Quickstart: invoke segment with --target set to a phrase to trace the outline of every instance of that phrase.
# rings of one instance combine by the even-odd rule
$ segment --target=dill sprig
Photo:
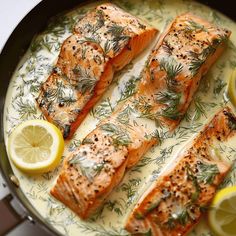
[[[192,20],[189,20],[188,23],[187,27],[184,29],[186,32],[200,31],[204,31],[207,32],[208,30],[203,26],[205,25],[202,25]]]
[[[196,176],[199,182],[203,182],[205,184],[212,184],[216,175],[219,174],[219,170],[216,164],[210,164],[202,162],[200,162],[197,167],[199,171],[198,172]]]
[[[130,136],[129,135],[126,130],[125,130],[119,126],[111,123],[108,123],[101,125],[100,128],[105,131],[111,136],[113,140],[113,144],[116,146],[128,146],[131,142]]]
[[[114,23],[111,25],[110,25],[107,32],[109,33],[114,37],[118,37],[123,33],[124,29],[124,27],[116,24]]]
[[[97,80],[94,75],[92,75],[85,69],[80,68],[82,67],[77,66],[77,67],[73,69],[73,71],[77,76],[77,89],[83,94],[87,92],[92,92],[97,82]]]
[[[130,116],[133,111],[134,113],[134,111],[130,105],[129,105],[125,107],[118,115],[116,120],[122,124],[128,125],[130,120]]]
[[[187,164],[186,167],[187,176],[188,180],[192,181],[192,183],[195,189],[195,193],[194,191],[191,196],[191,201],[194,202],[197,200],[201,191],[201,190],[200,186],[198,182],[198,178],[195,176],[194,172],[190,166],[191,165]]]
[[[176,60],[172,58],[170,59],[162,58],[159,63],[160,63],[160,70],[162,70],[166,72],[166,82],[168,87],[170,88],[174,88],[178,85],[178,81],[174,78],[180,73],[181,73],[182,69],[183,69],[183,65],[182,64],[177,62]]]
[[[161,115],[167,118],[173,119],[175,120],[179,119],[181,115],[178,111],[178,107],[180,103],[181,95],[181,93],[177,93],[170,90],[166,90],[168,91],[160,92],[157,94],[156,95],[156,100],[161,103],[166,105],[167,106],[163,109],[162,110]]]
[[[191,71],[192,75],[196,75],[198,72],[200,68],[205,62],[210,55],[214,54],[216,50],[218,45],[222,43],[227,41],[228,39],[227,35],[225,35],[219,34],[217,38],[215,38],[212,42],[208,42],[208,46],[204,48],[203,48],[202,52],[198,54],[198,53],[191,51],[189,53],[190,57],[192,57],[192,59],[189,66],[189,70]]]
[[[196,97],[193,102],[194,106],[194,111],[191,119],[194,121],[195,121],[199,119],[203,116],[207,117],[206,116],[206,110],[208,109],[216,106],[216,103],[204,102],[200,97]],[[188,120],[190,120],[189,117]]]
[[[213,92],[215,96],[219,95],[224,87],[228,84],[222,80],[218,77],[214,82],[215,82],[214,85]]]
[[[37,114],[37,110],[34,103],[30,102],[29,100],[25,100],[25,101],[21,98],[19,98],[19,100],[15,102],[17,103],[16,104],[17,108],[16,109],[19,114],[21,119],[24,118],[28,118],[32,116]]]
[[[124,88],[121,92],[121,96],[118,101],[119,102],[123,101],[130,97],[136,93],[136,89],[137,89],[136,87],[137,83],[140,79],[140,77],[138,77],[132,76],[130,80],[129,78],[129,81],[125,83]]]
[[[107,98],[101,102],[96,108],[92,110],[92,113],[94,117],[99,119],[103,119],[109,116],[114,110],[114,109],[111,103],[110,98]]]
[[[105,164],[105,162],[98,163],[93,160],[89,159],[78,154],[78,155],[72,157],[74,158],[70,159],[68,163],[74,165],[79,166],[79,168],[81,172],[82,175],[86,177],[89,181],[90,182],[92,182],[95,176],[97,176],[102,170]]]

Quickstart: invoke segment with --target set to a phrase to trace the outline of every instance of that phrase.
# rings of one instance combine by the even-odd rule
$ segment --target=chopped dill
[[[121,96],[118,101],[119,102],[123,101],[130,97],[136,93],[136,88],[137,90],[136,86],[138,81],[140,81],[140,77],[137,77],[133,76],[128,80],[129,81],[125,83],[124,88],[121,92]]]
[[[72,71],[78,76],[77,79],[77,89],[83,94],[87,92],[92,92],[97,82],[97,79],[93,76],[95,75],[91,75],[86,69],[82,69],[82,68],[78,66]]]
[[[182,64],[177,62],[176,60],[172,58],[170,59],[162,58],[159,63],[160,63],[160,70],[162,70],[166,72],[166,81],[168,88],[173,89],[171,88],[175,88],[178,84],[178,82],[175,78],[180,72],[181,74],[182,68],[183,70],[183,66]]]
[[[100,119],[102,119],[108,117],[114,110],[114,109],[111,103],[110,98],[107,98],[101,102],[96,108],[92,110],[92,114],[95,118]]]
[[[210,164],[202,162],[201,161],[198,165],[198,170],[199,170],[196,176],[199,182],[203,182],[205,184],[212,184],[216,175],[219,174],[219,170],[216,164]]]
[[[80,169],[82,175],[86,177],[89,181],[90,182],[92,182],[95,176],[97,176],[102,170],[105,164],[105,162],[98,163],[93,160],[89,159],[78,154],[79,155],[73,156],[73,158],[69,160],[69,164],[76,165],[76,166],[78,165]]]
[[[126,130],[117,125],[111,123],[108,123],[101,125],[100,128],[108,133],[108,135],[112,137],[113,141],[113,144],[116,146],[128,146],[131,142],[130,136],[129,135]]]

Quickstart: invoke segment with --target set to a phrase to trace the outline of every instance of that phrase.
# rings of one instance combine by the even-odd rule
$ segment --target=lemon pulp
[[[234,187],[228,187],[223,189],[218,192],[214,198],[208,215],[209,217],[209,222],[210,226],[215,233],[216,234],[220,236],[235,236],[236,234],[236,186],[232,186]]]
[[[64,141],[61,133],[56,126],[46,121],[40,120],[30,120],[25,122],[24,122],[15,129],[12,133],[9,139],[8,148],[10,156],[14,164],[20,169],[27,172],[34,173],[41,173],[49,171],[55,168],[59,164],[64,147]]]

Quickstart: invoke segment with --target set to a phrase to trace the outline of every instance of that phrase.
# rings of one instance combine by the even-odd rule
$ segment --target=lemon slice
[[[8,152],[11,159],[15,165],[17,167],[23,171],[33,174],[37,174],[47,172],[52,170],[59,164],[64,148],[64,141],[61,133],[59,129],[54,125],[46,121],[42,120],[28,120],[19,125],[12,133],[10,136],[8,144]]]
[[[236,68],[232,73],[232,74],[229,80],[228,89],[228,95],[233,105],[236,107]]]
[[[215,196],[208,214],[210,226],[215,233],[216,234],[220,236],[235,236],[236,234],[236,186],[232,186],[234,187],[227,187],[219,191]]]

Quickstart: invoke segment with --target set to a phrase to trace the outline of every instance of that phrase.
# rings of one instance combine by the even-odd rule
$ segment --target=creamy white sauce
[[[96,235],[123,235],[128,234],[122,231],[125,217],[133,203],[142,192],[146,185],[150,184],[158,175],[167,163],[171,163],[176,153],[181,150],[189,139],[193,137],[208,121],[216,111],[220,109],[224,104],[223,96],[226,86],[218,94],[213,92],[220,80],[226,84],[236,63],[236,50],[235,46],[236,40],[236,24],[232,21],[218,13],[198,3],[184,0],[171,1],[155,0],[142,1],[138,0],[116,1],[116,3],[128,11],[146,20],[161,31],[177,15],[189,11],[221,26],[226,27],[232,31],[231,42],[227,50],[216,63],[202,82],[189,110],[189,121],[183,120],[173,137],[166,140],[159,146],[150,150],[135,167],[128,171],[120,184],[109,197],[100,216],[93,222],[83,222],[71,211],[62,204],[51,197],[49,192],[60,170],[61,166],[51,173],[40,176],[27,176],[11,165],[15,174],[19,179],[21,188],[32,204],[44,218],[48,218],[50,223],[63,234],[74,235]],[[35,118],[44,119],[41,113],[36,107],[35,99],[38,95],[39,84],[46,80],[57,58],[61,42],[70,35],[70,31],[66,29],[64,33],[56,36],[50,30],[37,36],[36,40],[44,39],[49,42],[49,51],[44,45],[40,50],[33,53],[29,50],[21,60],[11,80],[6,99],[4,114],[5,141],[7,145],[9,135],[16,125],[25,120]],[[93,110],[100,106],[105,99],[109,98],[113,107],[119,99],[124,83],[134,76],[138,76],[142,69],[149,53],[155,42],[121,72],[116,75],[113,83]],[[66,149],[63,156],[67,155],[69,151],[78,145],[79,141],[94,128],[99,121],[90,113],[78,129],[74,138],[66,143]],[[227,152],[220,154],[230,159],[236,159],[236,140],[232,139],[227,145]],[[80,17],[89,9],[95,5],[89,5],[79,7],[67,14],[70,19]],[[210,231],[203,220],[190,235],[200,235]],[[155,128],[154,121],[142,120],[144,124],[154,130]],[[227,179],[230,184],[236,183],[234,167],[232,174]],[[205,112],[198,112],[196,105],[203,105]],[[62,29],[56,25],[51,30]]]

